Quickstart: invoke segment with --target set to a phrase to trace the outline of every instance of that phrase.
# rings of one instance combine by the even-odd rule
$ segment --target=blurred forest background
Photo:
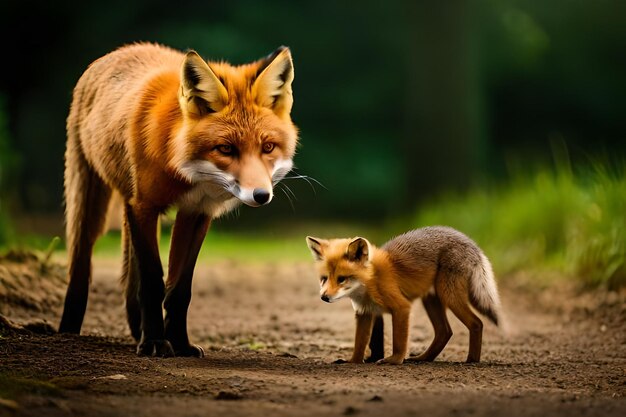
[[[365,224],[382,240],[395,232],[432,222],[457,226],[496,253],[496,267],[505,272],[532,263],[575,265],[575,272],[591,281],[626,282],[625,250],[626,230],[626,187],[624,177],[626,142],[626,3],[622,0],[468,0],[306,1],[266,0],[213,1],[115,0],[93,2],[3,0],[0,6],[0,30],[4,55],[0,80],[0,244],[16,239],[24,219],[52,216],[62,234],[62,178],[66,118],[74,84],[90,62],[121,45],[137,41],[155,41],[181,49],[196,49],[204,58],[243,63],[263,57],[281,44],[291,46],[295,67],[293,119],[301,130],[301,145],[295,160],[299,173],[313,177],[325,187],[294,180],[287,182],[295,195],[291,202],[280,190],[272,205],[259,209],[242,208],[236,222],[231,216],[218,224],[224,230],[251,226],[331,221]]]

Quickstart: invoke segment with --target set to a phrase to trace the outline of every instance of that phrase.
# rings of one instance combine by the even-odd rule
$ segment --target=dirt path
[[[482,364],[468,365],[461,362],[467,354],[467,331],[452,317],[454,337],[435,363],[394,367],[371,365],[334,365],[333,360],[350,356],[354,324],[350,302],[327,305],[319,300],[311,263],[281,265],[267,264],[252,266],[226,262],[199,266],[194,283],[194,296],[189,314],[189,328],[193,341],[206,348],[206,358],[153,359],[137,357],[126,327],[121,296],[117,281],[118,264],[100,260],[94,267],[95,275],[82,337],[8,331],[0,339],[0,407],[0,415],[37,416],[157,416],[258,415],[287,416],[354,415],[365,416],[516,415],[626,416],[626,296],[613,293],[578,294],[562,285],[531,291],[516,278],[502,286],[502,297],[511,332],[505,336],[493,326],[485,325]],[[0,312],[16,321],[44,319],[57,326],[63,290],[52,285],[45,300],[0,304]],[[421,305],[414,306],[411,334],[412,353],[418,353],[430,343],[433,334]],[[34,274],[19,284],[37,294],[38,277]],[[12,270],[7,263],[0,263],[0,276]]]

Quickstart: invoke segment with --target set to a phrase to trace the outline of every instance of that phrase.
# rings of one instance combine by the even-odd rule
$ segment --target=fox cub
[[[483,325],[479,317],[472,311],[471,306],[487,317],[497,326],[500,318],[500,301],[490,262],[480,249],[470,238],[458,231],[448,227],[435,226],[413,230],[392,239],[379,249],[362,237],[326,240],[312,237],[306,237],[308,246],[317,262],[320,278],[320,292],[322,300],[330,303],[345,297],[350,297],[356,314],[356,334],[353,354],[349,362],[363,364],[366,347],[370,341],[371,361],[376,360],[380,363],[401,364],[405,361],[408,348],[409,319],[412,301],[420,297],[435,331],[434,340],[425,352],[415,357],[411,357],[406,361],[433,361],[444,348],[452,335],[452,331],[446,316],[446,308],[450,309],[470,331],[468,362],[480,362]],[[384,358],[382,318],[384,312],[391,313],[393,329],[393,354]]]

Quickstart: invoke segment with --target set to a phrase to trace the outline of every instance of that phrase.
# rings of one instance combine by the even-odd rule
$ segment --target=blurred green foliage
[[[207,235],[198,258],[200,262],[234,261],[249,263],[261,262],[266,263],[299,261],[309,259],[309,253],[303,236],[287,232],[275,237],[270,234],[246,234],[213,230]],[[106,258],[110,257],[118,259],[121,255],[120,232],[110,231],[98,240],[94,249],[95,256]],[[165,228],[161,235],[160,244],[161,260],[167,263],[171,233],[170,228]]]
[[[204,262],[210,262],[233,261],[251,263],[261,262],[266,263],[308,261],[312,259],[304,237],[310,235],[328,238],[363,235],[377,239],[384,239],[387,235],[388,230],[361,224],[335,223],[319,223],[275,224],[265,225],[250,231],[237,231],[229,230],[219,226],[215,227],[208,233],[199,255],[199,261]],[[94,250],[95,256],[117,258],[121,255],[121,240],[119,231],[109,231],[97,241]],[[162,227],[159,246],[162,260],[166,262],[168,258],[171,233],[171,225],[166,225]],[[25,243],[40,250],[44,249],[50,242],[32,237]]]
[[[444,224],[457,228],[472,237],[483,249],[492,262],[497,273],[505,275],[518,271],[529,273],[556,270],[565,275],[571,276],[591,287],[602,286],[611,289],[626,286],[626,163],[622,163],[610,170],[605,163],[597,163],[588,168],[573,172],[567,164],[559,164],[555,170],[542,169],[530,176],[525,172],[512,181],[470,191],[464,194],[443,195],[435,202],[428,204],[418,211],[413,221],[414,226]]]
[[[5,55],[20,57],[1,67],[0,89],[6,96],[11,147],[24,159],[18,174],[15,205],[27,211],[60,211],[62,206],[62,177],[65,124],[72,88],[90,62],[123,44],[138,41],[156,41],[181,49],[194,48],[207,58],[242,63],[262,57],[283,43],[292,47],[296,74],[293,118],[301,130],[301,146],[295,161],[300,171],[321,181],[326,188],[316,187],[315,193],[303,180],[288,183],[297,197],[292,206],[281,191],[270,209],[229,223],[253,223],[266,218],[312,219],[323,218],[373,220],[405,213],[444,189],[461,190],[507,173],[506,161],[513,155],[525,160],[550,160],[549,140],[560,136],[570,145],[574,161],[603,150],[624,155],[626,124],[621,103],[626,95],[626,63],[623,56],[625,2],[621,0],[574,2],[570,0],[474,0],[462,1],[362,0],[358,4],[328,0],[297,2],[284,0],[219,2],[193,0],[178,4],[163,0],[125,0],[69,2],[27,1],[11,1],[0,4],[0,35],[7,40]]]
[[[297,2],[284,0],[217,2],[192,0],[177,4],[165,0],[55,1],[32,0],[0,2],[0,32],[9,62],[0,68],[0,150],[0,244],[10,236],[7,207],[24,214],[61,213],[66,118],[74,84],[91,61],[122,45],[137,41],[155,41],[183,50],[192,48],[208,59],[244,63],[264,56],[283,44],[291,46],[295,67],[293,119],[301,130],[301,141],[295,161],[299,172],[321,181],[322,186],[295,179],[283,181],[271,206],[255,209],[245,207],[215,224],[206,246],[208,259],[236,256],[260,259],[276,256],[298,259],[309,257],[301,237],[309,233],[329,237],[360,233],[382,243],[391,229],[406,230],[410,225],[444,223],[458,227],[479,241],[502,274],[522,269],[557,267],[594,285],[614,286],[624,282],[624,170],[606,168],[626,159],[626,119],[623,113],[626,94],[626,61],[624,55],[626,3],[622,0],[577,1],[565,0],[473,0],[463,1],[363,0],[357,3],[328,0]],[[100,242],[99,253],[117,252],[119,237],[112,233]],[[45,248],[51,239],[23,236],[19,240],[38,242]],[[607,155],[592,169],[585,168],[595,155]],[[566,144],[570,154],[560,158],[559,149],[554,143]],[[367,225],[345,230],[334,225],[340,224]],[[419,212],[414,221],[401,220],[415,212]],[[260,230],[265,237],[250,235],[249,230]],[[558,167],[548,169],[555,154]],[[321,227],[295,227],[298,222]]]

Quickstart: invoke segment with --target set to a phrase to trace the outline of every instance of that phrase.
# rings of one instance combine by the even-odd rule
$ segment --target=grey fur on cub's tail
[[[486,256],[480,251],[480,262],[476,265],[470,278],[469,293],[470,304],[504,331],[506,331],[506,327],[502,316],[501,307],[501,303],[492,267],[490,262]]]

